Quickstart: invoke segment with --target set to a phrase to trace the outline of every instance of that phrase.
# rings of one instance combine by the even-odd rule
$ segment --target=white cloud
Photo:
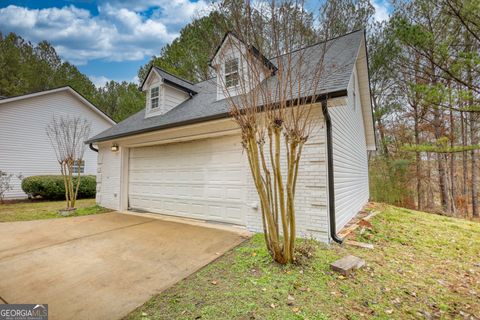
[[[87,10],[77,8],[73,5],[57,8],[33,9],[12,5],[0,9],[0,29],[4,32],[15,32],[30,41],[35,42],[46,40],[53,44],[57,51],[62,57],[76,64],[85,64],[88,60],[99,59],[110,61],[125,61],[140,60],[158,53],[161,47],[175,38],[183,25],[189,22],[196,13],[208,10],[208,6],[204,0],[193,2],[186,0],[128,1],[112,0],[108,2],[102,2],[98,7],[99,14],[94,16]]]
[[[100,76],[88,75],[89,78],[97,88],[103,87],[108,82],[112,80],[116,81],[117,82],[122,82],[124,81],[135,84],[140,85],[140,80],[138,76],[136,75],[133,77],[129,79],[124,79],[126,78],[120,79],[111,79],[105,76]]]
[[[375,13],[373,18],[378,22],[382,22],[388,20],[389,18],[390,4],[386,1],[388,0],[374,0],[371,2],[375,10]]]
[[[111,80],[104,76],[94,76],[90,75],[89,77],[90,79],[97,88],[103,87],[106,83],[110,81]]]

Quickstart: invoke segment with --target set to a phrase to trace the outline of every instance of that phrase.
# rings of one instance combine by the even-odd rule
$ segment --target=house
[[[146,105],[143,110],[87,141],[97,144],[99,149],[97,185],[97,202],[102,206],[122,211],[129,210],[169,215],[241,226],[251,231],[262,232],[262,222],[256,190],[253,183],[246,155],[242,150],[239,127],[229,115],[230,107],[218,87],[232,81],[229,76],[232,72],[241,73],[241,69],[217,55],[211,61],[218,66],[215,78],[194,84],[152,66],[141,88],[146,94]],[[322,241],[339,240],[336,234],[362,207],[369,200],[367,151],[376,149],[370,95],[364,30],[358,31],[328,41],[328,50],[325,55],[325,74],[319,86],[320,94],[310,115],[315,127],[304,149],[297,184],[296,208],[297,230],[299,236],[316,238]],[[304,48],[311,57],[319,56],[325,46],[318,44]],[[280,57],[266,61],[268,65],[274,65]],[[224,41],[218,51],[229,50]],[[226,38],[236,36],[228,33]],[[274,82],[276,74],[270,76]]]
[[[21,190],[21,180],[17,178],[18,174],[24,177],[35,175],[60,174],[60,168],[56,158],[54,150],[46,133],[46,127],[54,117],[74,117],[79,116],[88,120],[91,124],[91,134],[97,134],[111,127],[116,123],[72,88],[68,86],[14,97],[7,97],[0,100],[0,170],[16,176],[11,179],[13,190],[6,192],[5,199],[22,198],[28,196]],[[80,167],[81,173],[93,175],[97,173],[97,153],[87,147],[84,156],[84,164]]]

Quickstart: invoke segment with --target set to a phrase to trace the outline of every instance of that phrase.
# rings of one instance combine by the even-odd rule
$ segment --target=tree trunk
[[[465,199],[468,193],[468,164],[467,155],[468,157],[467,151],[463,150],[462,153],[462,165],[463,171],[462,169],[463,174],[462,187],[462,194]],[[467,136],[466,129],[466,121],[465,116],[463,110],[460,115],[461,115],[461,122],[462,142],[462,146],[464,149],[467,145],[467,141],[466,140]],[[468,206],[468,202],[466,207],[467,215],[469,210]]]
[[[456,195],[455,180],[456,182],[455,173],[456,168],[455,163],[456,154],[453,152],[451,153],[450,154],[450,191],[451,197],[450,202],[451,208],[450,206],[450,211],[456,215],[456,204],[455,206]],[[450,147],[454,148],[455,142],[454,144],[455,135],[454,133],[455,125],[453,113],[453,110],[450,110]],[[451,106],[451,102],[450,100],[450,104]]]
[[[446,212],[450,212],[450,208],[448,192],[447,178],[447,174],[445,168],[443,156],[440,152],[436,154],[437,161],[437,165],[439,177],[440,196],[442,209]],[[438,141],[442,137],[441,126],[441,122],[440,111],[435,106],[434,113],[434,129],[435,137]]]
[[[416,182],[417,204],[417,210],[421,210],[423,207],[422,195],[421,184],[421,156],[420,152],[417,151],[415,154],[416,168]],[[418,145],[420,144],[419,129],[419,122],[418,107],[415,103],[414,108],[414,132],[415,144]]]
[[[389,153],[388,146],[386,141],[385,128],[382,120],[380,116],[377,116],[376,122],[377,122],[378,131],[380,135],[381,150],[384,156],[388,159],[389,157]],[[372,99],[373,103],[374,111],[378,111],[377,99],[374,95]]]
[[[477,194],[478,186],[477,160],[477,154],[476,150],[471,150],[471,179],[472,213],[472,217],[479,217],[478,202]],[[476,130],[476,115],[474,112],[470,112],[470,134],[471,144],[474,145],[478,144],[478,140]]]

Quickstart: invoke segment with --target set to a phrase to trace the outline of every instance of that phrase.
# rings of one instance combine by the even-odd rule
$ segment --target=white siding
[[[255,61],[256,65],[252,66],[253,61],[246,61],[252,59],[251,55],[246,53],[247,47],[236,38],[229,34],[218,51],[212,62],[214,69],[216,69],[217,91],[217,100],[221,100],[226,98],[231,97],[247,92],[264,80],[267,70],[259,71],[264,69],[263,62],[259,60]],[[225,88],[225,67],[224,62],[230,59],[238,59],[239,65],[239,85],[234,87]],[[259,74],[259,79],[256,81],[251,81],[251,77],[248,76],[254,74]]]
[[[152,71],[150,78],[147,83],[145,92],[146,92],[146,111],[145,117],[149,117],[161,115],[169,111],[183,102],[190,98],[189,94],[181,90],[169,85],[165,84],[162,79],[158,76],[156,72]],[[150,93],[150,89],[155,86],[159,86],[159,104],[157,108],[153,109],[151,107]]]
[[[169,111],[175,107],[189,98],[189,95],[185,92],[168,85],[164,84],[162,89],[163,93],[162,97],[163,99],[161,109],[162,107],[162,112],[160,113],[165,113]]]
[[[116,210],[120,210],[120,201],[121,193],[120,195],[121,161],[121,157],[122,151],[112,152],[109,144],[102,144],[97,148],[99,149],[98,156],[97,181],[97,185],[96,202],[104,207]]]
[[[350,81],[348,91],[348,102],[346,106],[337,106],[329,108],[330,115],[332,119],[332,130],[334,169],[335,191],[336,222],[337,232],[358,212],[369,199],[368,170],[368,160],[364,126],[357,74],[355,70]],[[354,79],[355,76],[355,82],[356,92],[354,96],[353,92]]]
[[[109,128],[111,124],[68,91],[62,91],[0,104],[0,170],[25,176],[52,174],[60,174],[54,151],[46,134],[46,127],[53,117],[78,116],[84,117],[92,123],[91,137]],[[85,157],[85,174],[96,175],[97,167],[97,153],[92,151],[86,146]],[[26,196],[21,187],[21,181],[16,178],[12,178],[14,189],[6,194],[6,198],[20,198]]]

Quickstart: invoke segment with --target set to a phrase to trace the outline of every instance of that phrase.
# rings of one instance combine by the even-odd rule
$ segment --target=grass
[[[65,201],[23,201],[21,202],[0,204],[0,222],[24,221],[46,219],[59,218],[63,217],[57,212],[65,207]],[[72,216],[79,216],[103,213],[111,210],[96,205],[95,199],[79,199],[76,204],[77,209]]]
[[[141,307],[131,313],[125,319],[356,319],[446,319],[455,318],[474,319],[480,317],[480,223],[445,217],[383,205],[374,205],[373,209],[382,212],[372,219],[373,230],[355,234],[356,240],[375,244],[374,250],[334,245],[328,247],[315,242],[315,256],[302,266],[281,266],[273,263],[265,249],[262,235],[257,235],[201,270],[152,298]],[[352,254],[366,259],[366,266],[350,276],[344,277],[330,270],[329,264],[347,254]]]

